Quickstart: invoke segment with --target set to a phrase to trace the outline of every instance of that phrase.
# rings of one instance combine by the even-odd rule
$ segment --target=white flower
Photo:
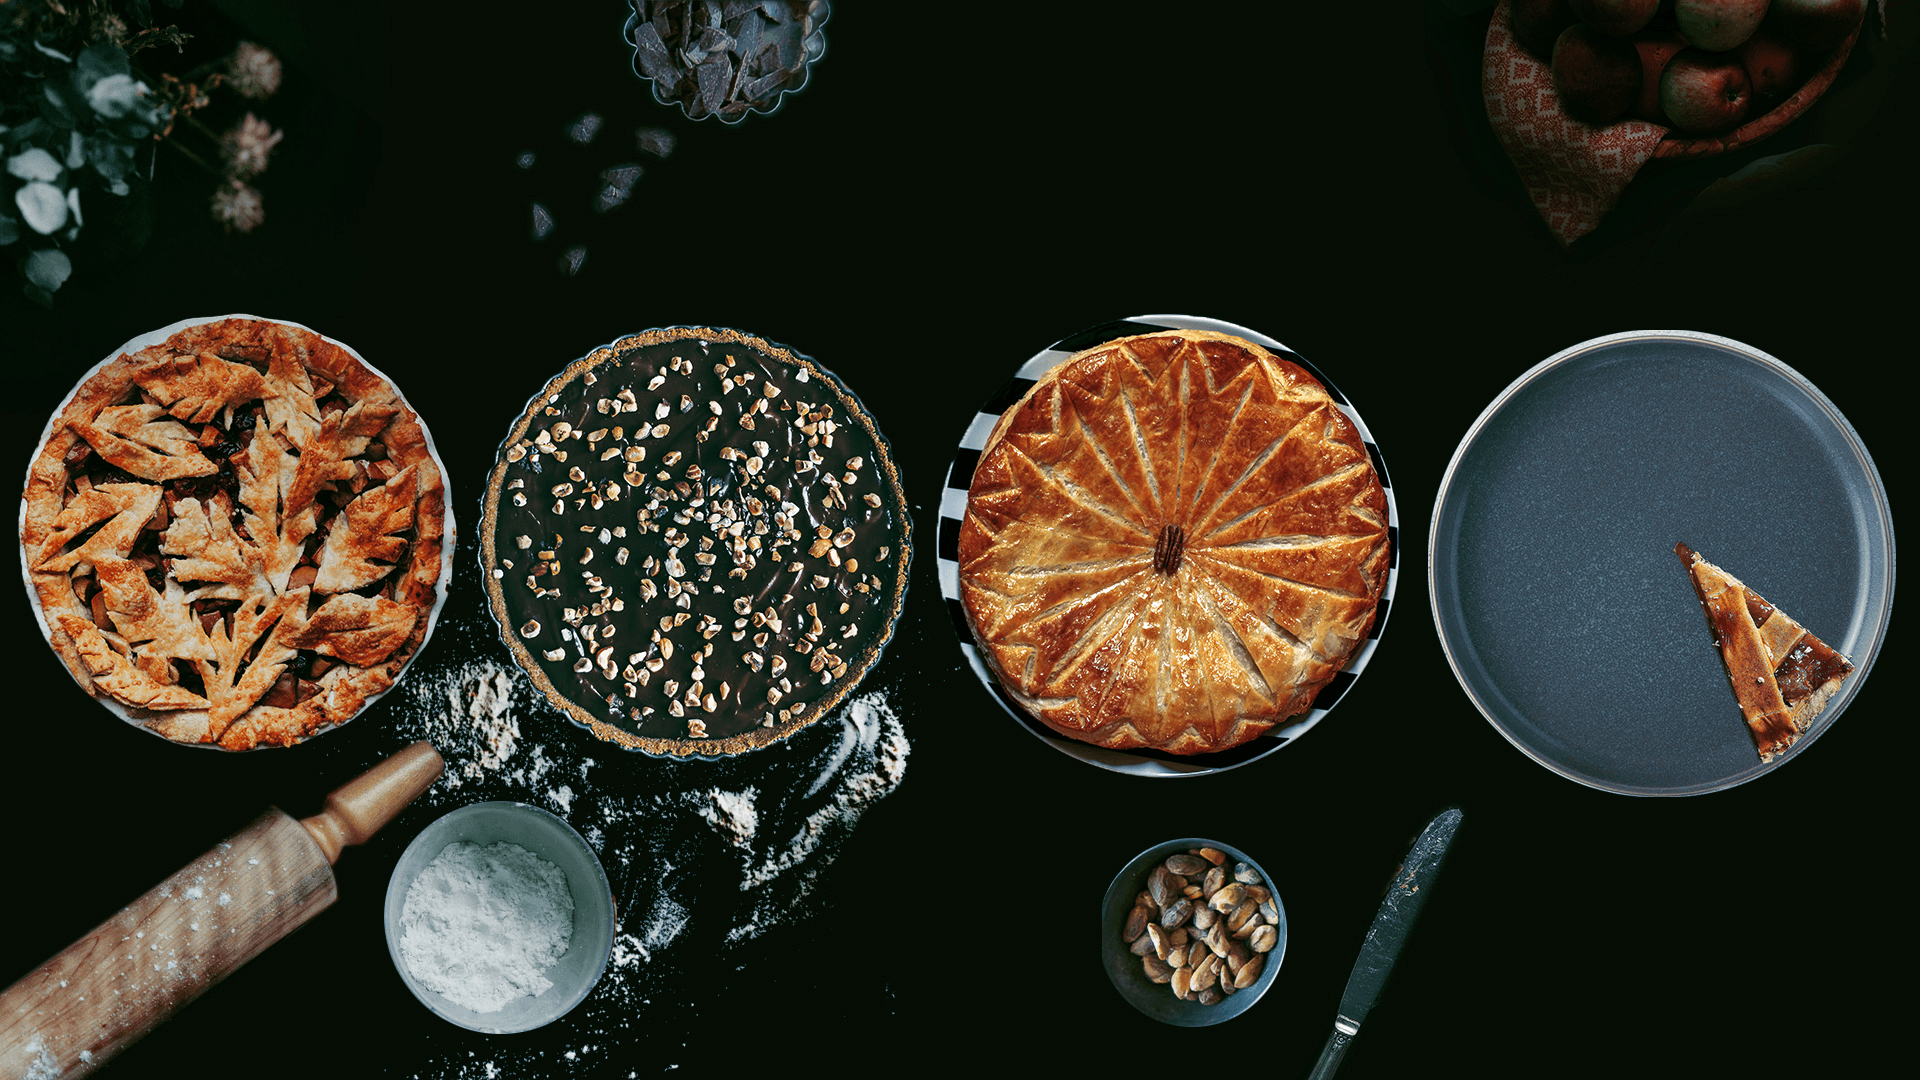
[[[89,104],[97,114],[108,119],[117,119],[125,116],[133,110],[140,88],[129,74],[112,74],[97,81],[87,94]]]
[[[239,94],[250,99],[264,99],[276,92],[280,85],[282,77],[281,61],[269,50],[254,43],[242,41],[229,61],[228,81]]]
[[[15,200],[26,223],[37,232],[49,236],[67,223],[69,212],[68,201],[60,188],[46,182],[34,181],[23,185],[15,192]]]
[[[67,202],[74,225],[78,227],[84,224],[81,212],[79,199],[80,193],[79,187],[67,190]]]
[[[285,134],[249,112],[235,127],[222,137],[222,146],[229,175],[243,179],[257,176],[267,168],[269,153]]]
[[[229,233],[236,230],[247,234],[264,221],[264,209],[260,192],[235,178],[217,189],[211,201],[211,210],[214,220],[220,222]]]
[[[61,169],[59,161],[45,149],[32,147],[8,159],[7,171],[13,176],[30,181],[53,181],[58,179]]]

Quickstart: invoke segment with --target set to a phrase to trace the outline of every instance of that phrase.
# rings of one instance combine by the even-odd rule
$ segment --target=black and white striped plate
[[[1271,337],[1242,326],[1213,319],[1180,315],[1148,315],[1107,323],[1074,334],[1033,355],[1001,389],[984,403],[960,440],[942,495],[936,549],[938,583],[968,665],[1010,716],[1038,738],[1073,758],[1116,772],[1153,777],[1205,775],[1230,769],[1264,757],[1296,740],[1328,714],[1368,667],[1378,646],[1397,585],[1399,560],[1397,504],[1380,449],[1363,419],[1337,387],[1319,369]],[[1308,713],[1241,746],[1214,753],[1182,756],[1147,750],[1114,751],[1063,738],[1031,716],[1010,698],[982,662],[971,636],[959,592],[958,540],[974,470],[996,422],[1047,372],[1076,353],[1114,339],[1171,329],[1192,329],[1225,333],[1251,340],[1306,369],[1323,384],[1336,404],[1358,429],[1385,490],[1388,508],[1390,559],[1388,579],[1369,638],[1321,693]]]

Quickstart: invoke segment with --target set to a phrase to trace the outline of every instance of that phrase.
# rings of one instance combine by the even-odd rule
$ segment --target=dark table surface
[[[1601,232],[1564,251],[1541,228],[1473,103],[1484,6],[1076,6],[838,5],[812,83],[775,115],[697,124],[655,103],[630,70],[619,1],[527,7],[217,5],[191,0],[178,16],[208,47],[246,37],[283,55],[287,85],[255,109],[288,134],[260,182],[268,219],[254,234],[226,236],[204,216],[208,180],[162,150],[151,239],[138,251],[83,264],[48,312],[0,288],[0,360],[10,384],[2,459],[23,466],[48,413],[80,374],[128,338],[185,317],[244,312],[300,322],[353,346],[395,379],[434,430],[463,540],[441,626],[399,690],[350,724],[299,747],[234,756],[173,746],[117,721],[77,690],[41,639],[19,590],[2,621],[13,663],[0,795],[13,826],[0,879],[0,982],[22,974],[270,804],[310,814],[327,791],[418,734],[465,665],[508,662],[483,613],[472,545],[477,498],[496,443],[531,390],[571,359],[626,332],[685,322],[738,327],[800,348],[846,378],[890,437],[914,507],[918,555],[905,620],[871,679],[911,740],[904,780],[776,889],[742,900],[738,854],[686,815],[702,792],[757,789],[768,838],[806,808],[790,795],[841,735],[825,723],[790,747],[721,766],[668,764],[604,748],[523,693],[515,702],[523,767],[539,746],[551,766],[440,789],[338,865],[340,902],[121,1056],[109,1076],[203,1067],[218,1076],[621,1076],[818,1064],[859,1074],[943,1065],[1014,1072],[1210,1067],[1304,1076],[1318,1054],[1386,877],[1426,817],[1451,802],[1467,815],[1458,844],[1396,974],[1340,1071],[1356,1079],[1458,1069],[1472,1075],[1849,1075],[1899,1049],[1894,990],[1913,950],[1895,877],[1906,826],[1902,630],[1834,728],[1785,767],[1732,790],[1677,800],[1610,795],[1558,777],[1513,749],[1464,697],[1437,643],[1423,572],[1429,517],[1443,469],[1472,419],[1515,376],[1568,345],[1619,330],[1682,328],[1735,337],[1793,365],[1844,410],[1876,458],[1894,507],[1911,497],[1896,372],[1912,360],[1915,73],[1899,59],[1920,12],[1895,3],[1894,29],[1796,130],[1744,157],[1644,173]],[[935,579],[934,528],[948,461],[974,411],[1033,351],[1084,327],[1151,310],[1214,316],[1270,333],[1324,369],[1360,407],[1387,457],[1402,514],[1400,592],[1370,676],[1307,738],[1250,766],[1200,780],[1147,780],[1104,772],[1047,748],[1011,721],[965,667]],[[478,1036],[440,1022],[406,993],[381,937],[386,879],[405,844],[439,813],[479,797],[525,798],[596,831],[632,935],[655,934],[572,1016],[524,1036]],[[1220,838],[1264,863],[1290,914],[1291,942],[1272,990],[1241,1018],[1203,1032],[1161,1027],[1125,1005],[1100,971],[1096,919],[1107,882],[1141,849],[1180,835]],[[1697,196],[1747,162],[1811,144],[1843,147],[1803,182],[1703,204]],[[646,169],[626,206],[593,212],[600,170],[633,161]],[[759,933],[730,936],[754,902],[788,912]],[[678,137],[665,161],[633,148],[642,125]],[[533,202],[553,211],[555,235],[531,240]],[[587,112],[605,124],[584,146],[565,130]],[[1822,522],[1807,521],[1806,558],[1822,557]],[[576,274],[556,267],[573,246],[587,249]]]

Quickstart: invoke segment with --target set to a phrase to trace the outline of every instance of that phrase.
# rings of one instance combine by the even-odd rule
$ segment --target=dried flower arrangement
[[[249,182],[260,176],[283,133],[250,112],[230,130],[219,134],[195,117],[222,88],[248,100],[264,100],[278,89],[283,74],[272,51],[244,41],[231,53],[182,75],[145,73],[133,58],[154,46],[173,45],[177,53],[191,36],[174,25],[155,25],[152,0],[0,0],[0,158],[6,164],[0,183],[0,246],[16,254],[26,296],[46,305],[74,271],[69,247],[85,226],[86,207],[98,198],[126,198],[134,184],[151,178],[154,148],[164,143],[219,179],[209,202],[211,216],[229,231],[250,232],[264,221],[263,198]],[[187,147],[189,134],[207,143],[201,153]],[[184,0],[160,0],[176,9]]]

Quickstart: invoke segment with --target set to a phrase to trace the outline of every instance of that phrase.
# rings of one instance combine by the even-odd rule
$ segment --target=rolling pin
[[[338,894],[332,867],[344,847],[365,842],[440,776],[445,763],[424,739],[397,753],[327,796],[324,811],[300,821],[272,808],[0,993],[0,1080],[84,1077],[278,940],[332,904]]]

